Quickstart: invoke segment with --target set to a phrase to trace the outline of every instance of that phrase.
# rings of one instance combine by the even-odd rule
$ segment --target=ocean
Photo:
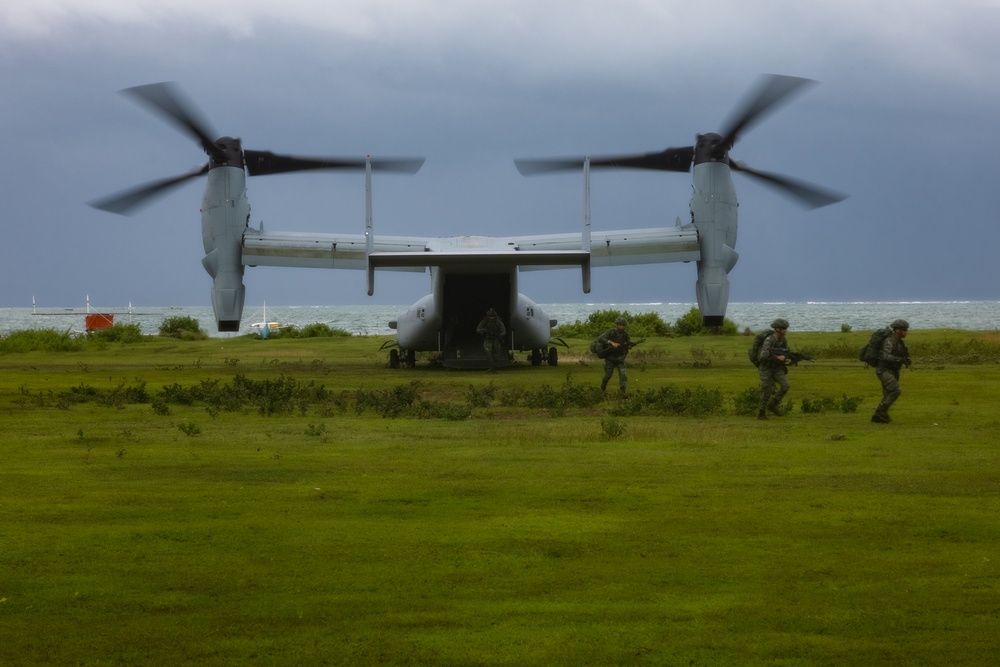
[[[789,320],[792,331],[840,331],[845,324],[855,330],[872,330],[886,325],[898,317],[908,320],[912,329],[951,329],[996,331],[1000,326],[1000,301],[911,301],[907,302],[785,302],[731,303],[726,316],[741,329],[761,330],[778,316]],[[393,333],[387,323],[398,318],[408,309],[406,305],[365,305],[310,306],[267,306],[266,312],[268,321],[300,327],[319,322],[358,335],[387,335]],[[156,334],[163,320],[175,316],[194,317],[212,336],[225,337],[253,332],[252,324],[262,322],[264,307],[248,306],[244,310],[243,324],[240,333],[221,334],[212,332],[214,319],[210,306],[175,307],[90,307],[91,312],[114,313],[116,323],[136,323],[145,334]],[[82,308],[0,308],[0,336],[23,329],[54,329],[60,331],[84,331],[86,309]],[[539,305],[552,317],[562,324],[585,320],[595,310],[615,309],[633,314],[658,313],[665,322],[674,322],[696,305],[692,303],[577,303]]]

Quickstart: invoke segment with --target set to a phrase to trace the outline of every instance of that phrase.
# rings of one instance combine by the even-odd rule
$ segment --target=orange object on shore
[[[91,314],[87,314],[85,320],[85,329],[87,332],[112,327],[114,324],[114,313],[93,313]]]

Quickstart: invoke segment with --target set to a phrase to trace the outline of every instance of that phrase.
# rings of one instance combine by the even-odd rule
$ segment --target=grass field
[[[746,360],[749,337],[652,339],[630,355],[630,397],[597,396],[602,366],[575,340],[558,367],[518,365],[498,373],[386,368],[381,338],[180,341],[160,338],[75,351],[0,353],[0,665],[296,665],[300,664],[583,665],[981,665],[994,663],[1000,647],[1000,424],[995,401],[1000,380],[1000,337],[995,333],[913,330],[907,340],[914,357],[890,426],[868,421],[881,393],[873,372],[852,359],[865,333],[789,333],[792,348],[811,351],[818,360],[791,369],[790,414],[762,422],[740,412],[756,386],[756,373]]]

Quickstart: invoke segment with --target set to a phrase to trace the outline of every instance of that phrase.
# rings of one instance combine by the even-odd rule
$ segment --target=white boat
[[[263,307],[263,312],[262,321],[260,322],[251,323],[249,328],[256,330],[262,338],[267,338],[269,332],[280,330],[284,326],[280,323],[275,321],[268,321],[266,313],[266,301]]]

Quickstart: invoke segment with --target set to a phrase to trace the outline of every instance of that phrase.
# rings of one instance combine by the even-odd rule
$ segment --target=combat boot
[[[765,410],[761,409],[758,413],[758,420],[767,420],[768,418],[766,414]]]
[[[782,416],[782,413],[777,403],[772,402],[768,406],[768,410],[776,416]]]
[[[886,410],[880,406],[876,410],[874,414],[870,420],[874,423],[878,423],[887,424],[891,422],[891,420]]]

